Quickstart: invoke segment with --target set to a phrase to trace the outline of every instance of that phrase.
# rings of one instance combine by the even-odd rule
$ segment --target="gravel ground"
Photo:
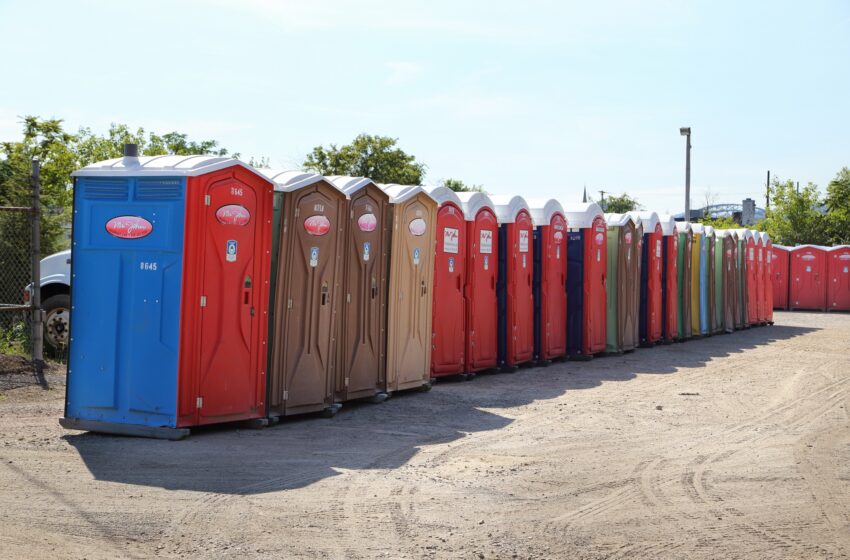
[[[441,382],[428,394],[397,395],[381,405],[347,405],[334,419],[303,418],[263,430],[205,429],[180,442],[111,437],[62,430],[57,424],[64,398],[61,374],[48,376],[50,391],[29,383],[0,384],[0,557],[5,558],[589,558],[848,558],[850,547],[850,314],[776,313],[776,325],[581,363],[569,362],[507,374],[481,375],[471,382]]]

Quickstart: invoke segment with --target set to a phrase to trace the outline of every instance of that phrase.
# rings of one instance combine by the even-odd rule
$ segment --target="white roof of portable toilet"
[[[801,245],[798,245],[789,249],[789,251],[796,251],[806,249],[815,249],[824,251],[828,251],[832,248],[830,247],[811,244],[805,244]]]
[[[754,237],[752,230],[745,228],[739,228],[735,230],[737,232],[739,240],[746,240]]]
[[[701,224],[697,223],[691,223],[691,228],[694,234],[703,235],[705,234],[705,226]]]
[[[842,245],[838,245],[832,246],[828,248],[828,251],[832,251],[845,250],[850,249],[850,245],[844,244]],[[777,245],[773,245],[773,247],[783,247],[778,245]]]
[[[379,184],[378,186],[388,194],[390,195],[390,202],[394,204],[403,202],[415,196],[419,193],[424,193],[430,197],[430,194],[420,186],[416,186],[392,184]]]
[[[704,229],[706,238],[707,237],[714,237],[716,236],[715,231],[715,229],[711,226],[705,226]]]
[[[676,222],[672,215],[666,214],[662,214],[657,216],[661,224],[663,236],[670,236],[676,234],[677,232]]]
[[[439,206],[441,206],[448,202],[454,203],[463,213],[463,204],[460,198],[458,197],[456,192],[444,186],[424,186],[423,189],[433,198],[437,201]]]
[[[495,195],[491,197],[499,224],[510,223],[514,223],[517,215],[520,211],[524,209],[531,215],[531,211],[527,203],[524,198],[520,196],[500,195]]]
[[[258,172],[267,178],[275,184],[274,190],[280,192],[293,192],[310,186],[321,181],[327,182],[331,184],[324,176],[313,172],[307,172],[299,170],[288,170],[260,169]]]
[[[692,226],[690,222],[676,222],[676,228],[677,232],[682,233],[686,233],[690,231],[692,231]]]
[[[466,221],[473,221],[480,210],[486,208],[496,214],[495,207],[491,199],[486,193],[480,192],[459,192],[455,194],[461,201]]]
[[[326,179],[349,196],[370,184],[377,185],[371,179],[363,177],[337,176],[327,176]]]
[[[165,155],[161,156],[144,156],[138,157],[126,156],[93,163],[72,173],[73,177],[120,176],[137,176],[141,175],[156,176],[197,176],[233,166],[241,166],[254,172],[258,171],[246,163],[230,157],[199,155],[182,156]]]
[[[563,217],[564,212],[561,203],[555,199],[528,199],[527,202],[532,216],[532,220],[535,226],[545,226],[550,224],[553,217],[559,212]]]
[[[730,236],[737,237],[735,230],[729,229],[714,229],[714,233],[717,238],[722,238]]]
[[[656,225],[660,223],[658,215],[656,212],[639,211],[632,211],[628,213],[632,216],[640,218],[640,222],[643,226],[644,234],[654,233]]]
[[[758,232],[759,237],[760,236],[762,243],[765,247],[770,240],[770,235],[766,232]]]
[[[603,211],[599,205],[594,202],[589,203],[579,203],[569,204],[564,210],[564,214],[567,221],[568,228],[572,230],[592,227],[593,221],[597,216],[604,217]]]
[[[627,225],[630,221],[634,222],[631,216],[625,213],[606,213],[604,217],[608,226],[622,227]]]

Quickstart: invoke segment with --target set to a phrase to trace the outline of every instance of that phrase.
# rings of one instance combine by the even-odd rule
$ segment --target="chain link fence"
[[[0,207],[0,389],[7,389],[36,382],[44,386],[43,366],[42,315],[40,308],[40,291],[34,279],[40,277],[40,212],[39,197],[40,187],[38,162],[33,162],[32,191],[33,207]]]

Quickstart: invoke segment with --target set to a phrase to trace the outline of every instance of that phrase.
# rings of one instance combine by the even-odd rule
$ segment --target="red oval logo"
[[[244,226],[248,224],[250,220],[250,213],[247,208],[240,205],[232,204],[220,207],[217,211],[215,215],[218,222],[224,225],[229,225]]]
[[[360,216],[357,222],[358,227],[361,231],[366,232],[370,232],[374,231],[377,227],[377,219],[375,215],[371,213],[367,213]]]
[[[597,245],[602,245],[604,241],[604,237],[606,237],[601,233],[597,233],[595,236],[595,240]]]
[[[314,215],[307,218],[304,222],[304,228],[310,235],[321,236],[325,235],[330,229],[330,221],[325,215]]]
[[[142,217],[136,216],[120,216],[110,219],[106,224],[106,229],[109,234],[115,237],[123,239],[137,239],[145,237],[151,233],[153,229],[152,223]]]
[[[624,240],[626,244],[631,244],[632,240],[632,234],[629,232],[627,232],[624,237]]]
[[[427,224],[423,218],[416,218],[411,221],[408,226],[410,233],[416,236],[423,236],[427,228]]]

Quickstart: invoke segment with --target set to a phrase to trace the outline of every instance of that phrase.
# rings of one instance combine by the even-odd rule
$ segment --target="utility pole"
[[[768,169],[767,173],[766,192],[766,209],[769,209],[770,205],[770,172]]]
[[[600,193],[601,197],[601,202],[604,202],[605,198],[605,194],[609,194],[611,193],[606,191],[602,190],[597,191]]]
[[[691,144],[691,127],[680,127],[680,135],[686,136],[686,169],[685,192],[685,221],[689,223],[691,218],[690,211],[690,166]]]

